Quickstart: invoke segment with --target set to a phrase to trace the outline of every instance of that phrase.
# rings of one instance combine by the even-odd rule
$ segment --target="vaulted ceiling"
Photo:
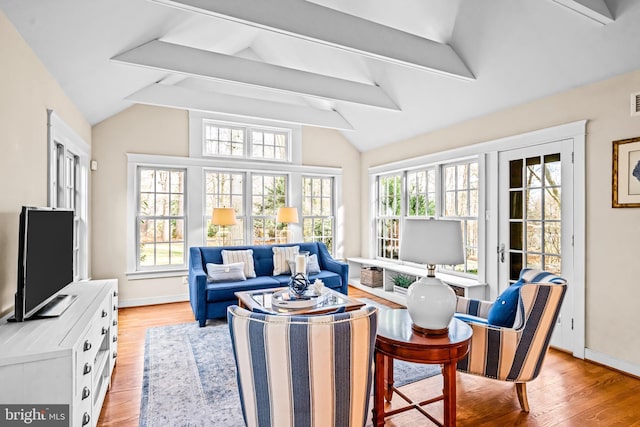
[[[619,74],[640,69],[640,0],[373,0],[135,0],[0,0],[0,7],[92,125],[136,103],[159,105],[214,112],[232,117],[253,117],[339,129],[361,152],[370,149]]]

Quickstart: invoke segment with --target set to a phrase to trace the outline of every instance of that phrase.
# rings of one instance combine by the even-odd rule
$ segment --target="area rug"
[[[200,328],[196,322],[172,326],[149,328],[146,335],[142,394],[139,423],[140,427],[181,426],[194,426],[239,427],[244,426],[237,388],[234,357],[232,353],[227,321],[208,322],[206,327]],[[441,369],[436,365],[420,365],[397,361],[394,364],[394,376],[397,387],[438,374]]]

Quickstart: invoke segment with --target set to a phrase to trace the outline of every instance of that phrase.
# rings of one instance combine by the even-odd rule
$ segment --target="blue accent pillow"
[[[523,279],[521,279],[517,282],[516,282],[503,291],[493,304],[489,310],[487,319],[489,324],[502,327],[513,327],[515,321],[520,291],[521,286],[525,283]]]

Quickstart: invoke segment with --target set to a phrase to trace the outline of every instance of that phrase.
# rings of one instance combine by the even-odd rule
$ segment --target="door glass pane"
[[[545,219],[550,220],[561,220],[561,188],[555,187],[545,189],[544,207],[544,211]]]
[[[523,159],[516,159],[518,160],[513,160],[509,162],[510,166],[510,176],[509,180],[510,180],[509,188],[513,189],[522,187],[522,173]]]
[[[510,222],[510,249],[523,250],[523,237],[522,232],[523,230],[523,226],[522,222]]]
[[[544,156],[545,170],[545,185],[550,186],[556,186],[561,185],[561,170],[560,153],[553,154]]]
[[[561,222],[545,222],[544,243],[544,252],[546,253],[558,255],[561,254]]]
[[[522,196],[522,191],[510,191],[510,219],[523,219]]]
[[[542,221],[527,221],[527,227],[526,248],[528,252],[542,252],[541,240],[542,228]]]
[[[527,190],[527,219],[542,219],[542,205],[541,201],[542,197],[542,189],[533,189],[531,190]]]
[[[510,252],[509,255],[510,279],[515,281],[519,279],[520,272],[523,267],[523,263],[522,254],[517,252]]]
[[[542,265],[542,255],[540,254],[527,254],[527,263],[526,265],[528,268],[541,269]]]
[[[526,187],[540,187],[542,183],[541,179],[542,173],[542,168],[541,161],[540,157],[536,157],[532,158],[527,158],[526,161],[527,168],[526,169]]]
[[[556,274],[561,274],[561,257],[559,256],[547,256],[549,255],[545,256],[545,263],[544,270]]]

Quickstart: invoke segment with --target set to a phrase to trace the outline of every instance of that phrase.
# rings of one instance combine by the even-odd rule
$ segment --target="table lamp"
[[[276,219],[277,223],[278,222],[284,223],[283,233],[285,236],[286,243],[289,243],[290,234],[288,228],[288,224],[293,223],[299,223],[298,215],[298,211],[296,207],[280,207],[277,212]]]
[[[233,225],[237,224],[235,210],[232,208],[213,208],[211,222],[212,224],[220,227],[218,234],[222,239],[223,246],[227,246],[227,239],[229,232],[227,227]]]
[[[461,221],[453,220],[419,219],[405,219],[403,228],[399,256],[400,260],[427,265],[427,276],[422,278],[410,285],[407,291],[407,308],[413,323],[412,328],[416,331],[423,334],[443,334],[448,332],[448,326],[455,311],[457,300],[455,293],[452,288],[435,277],[435,268],[437,264],[446,265],[455,265],[464,262],[464,253],[462,239]]]

